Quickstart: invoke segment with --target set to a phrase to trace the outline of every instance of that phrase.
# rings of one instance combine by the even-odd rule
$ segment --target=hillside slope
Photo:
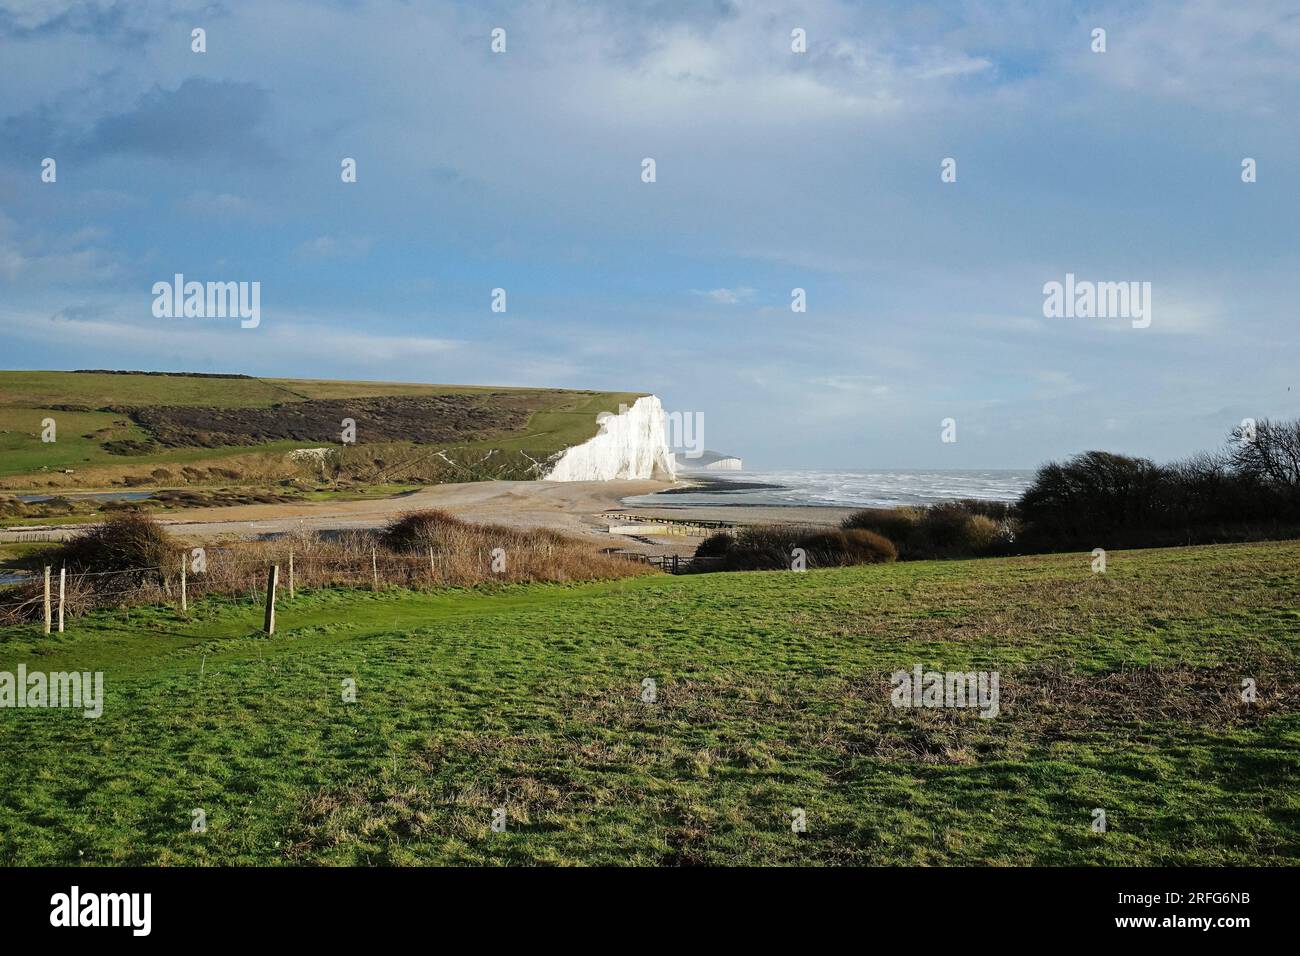
[[[643,393],[302,379],[266,379],[240,376],[158,373],[0,371],[0,490],[106,487],[170,487],[249,481],[320,480],[370,482],[426,482],[539,477],[540,464],[598,434],[597,415],[636,401]],[[348,420],[355,424],[355,445],[341,441]],[[291,456],[295,449],[323,449],[327,451]]]

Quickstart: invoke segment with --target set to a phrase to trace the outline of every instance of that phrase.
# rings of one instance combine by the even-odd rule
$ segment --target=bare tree
[[[1252,436],[1250,429],[1243,426],[1235,427],[1230,434],[1230,460],[1233,468],[1239,473],[1264,482],[1280,484],[1294,490],[1300,489],[1300,421],[1275,422],[1265,419],[1255,423]]]

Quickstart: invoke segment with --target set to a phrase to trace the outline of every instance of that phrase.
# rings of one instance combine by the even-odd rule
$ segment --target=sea
[[[646,506],[661,505],[685,506],[754,505],[869,507],[892,507],[930,504],[966,498],[1000,501],[1015,501],[1033,479],[1033,470],[934,470],[902,469],[894,470],[801,470],[680,472],[678,479],[696,483],[700,486],[623,499],[626,504]]]

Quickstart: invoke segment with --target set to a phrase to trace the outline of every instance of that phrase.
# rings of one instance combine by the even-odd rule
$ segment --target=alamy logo
[[[688,412],[674,411],[665,413],[663,421],[664,439],[670,448],[684,449],[684,458],[693,459],[701,457],[704,452],[704,417],[702,412]],[[633,407],[621,402],[617,416],[610,412],[602,412],[597,415],[597,422],[603,427],[628,413]]]
[[[684,449],[685,453],[684,457],[688,459],[700,458],[704,451],[704,420],[702,412],[684,412],[674,411],[665,414],[665,439],[670,447]]]
[[[154,297],[152,311],[155,318],[241,318],[241,328],[257,328],[260,323],[260,281],[212,282],[185,281],[183,274],[177,273],[171,283],[161,281],[154,283],[151,290]]]
[[[1152,282],[1108,282],[1076,281],[1074,273],[1067,273],[1064,283],[1053,280],[1044,284],[1042,291],[1044,296],[1043,315],[1049,318],[1111,318],[1130,319],[1133,328],[1146,328],[1151,324]]]
[[[103,711],[103,672],[53,672],[48,674],[41,672],[28,672],[25,664],[18,664],[17,674],[0,670],[0,708],[82,708],[84,718],[93,719],[100,717]]]
[[[949,672],[923,671],[922,664],[916,664],[912,672],[898,671],[891,674],[891,702],[895,708],[962,708],[979,709],[981,718],[993,718],[999,714],[999,672]]]
[[[148,936],[151,931],[151,893],[81,893],[78,886],[73,885],[69,893],[56,893],[51,898],[50,925],[56,927],[130,927],[136,937]]]

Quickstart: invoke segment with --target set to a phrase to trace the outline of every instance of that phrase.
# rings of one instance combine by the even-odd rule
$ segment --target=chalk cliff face
[[[619,414],[607,414],[600,417],[600,433],[582,444],[565,449],[544,479],[551,481],[586,481],[624,479],[648,479],[671,480],[675,478],[675,461],[665,439],[665,414],[660,400],[655,395],[639,398],[630,408],[622,408]]]

